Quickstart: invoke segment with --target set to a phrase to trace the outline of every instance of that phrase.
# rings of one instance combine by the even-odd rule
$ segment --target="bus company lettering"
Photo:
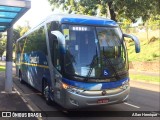
[[[34,63],[35,64],[39,63],[39,57],[35,56],[37,57],[31,57],[30,55],[30,63]]]

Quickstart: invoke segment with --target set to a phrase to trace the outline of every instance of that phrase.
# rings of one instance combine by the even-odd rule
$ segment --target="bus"
[[[124,37],[129,38],[133,40],[135,44],[135,49],[136,53],[140,53],[140,45],[139,41],[137,37],[129,34],[123,34],[119,26],[115,21],[108,19],[97,17],[81,15],[69,14],[54,14],[48,17],[35,27],[30,30],[23,36],[16,41],[16,73],[18,77],[20,82],[23,83],[24,81],[36,89],[41,92],[44,97],[47,104],[54,102],[67,109],[74,109],[87,107],[92,106],[106,105],[122,103],[128,100],[130,90],[128,69],[129,69],[128,59],[126,46],[125,44]]]

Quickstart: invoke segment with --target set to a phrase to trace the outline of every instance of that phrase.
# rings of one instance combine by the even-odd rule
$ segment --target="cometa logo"
[[[39,63],[39,57],[35,56],[37,57],[31,57],[30,55],[30,63],[34,63],[35,64]]]

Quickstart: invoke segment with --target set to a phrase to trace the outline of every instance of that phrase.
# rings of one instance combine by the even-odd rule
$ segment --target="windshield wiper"
[[[104,53],[104,46],[103,48],[103,55],[105,58],[105,59],[113,71],[115,75],[115,77],[117,80],[121,78],[120,77],[117,72],[109,58],[107,58],[107,57]]]
[[[87,81],[91,74],[93,70],[95,63],[95,61],[97,57],[97,55],[95,55],[92,60],[91,65],[90,63],[90,68],[87,75],[84,79],[84,81]]]
[[[95,40],[96,46],[96,56],[95,54],[90,65],[90,68],[86,77],[84,80],[87,81],[91,74],[94,67],[96,58],[99,59],[97,61],[98,65],[100,61],[99,62],[100,54],[100,50],[99,46],[98,39]]]

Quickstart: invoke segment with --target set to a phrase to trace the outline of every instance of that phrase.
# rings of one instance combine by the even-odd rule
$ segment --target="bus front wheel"
[[[45,99],[47,104],[50,105],[51,105],[52,99],[51,101],[50,94],[49,85],[47,81],[45,80],[44,79],[43,86],[43,95]]]

